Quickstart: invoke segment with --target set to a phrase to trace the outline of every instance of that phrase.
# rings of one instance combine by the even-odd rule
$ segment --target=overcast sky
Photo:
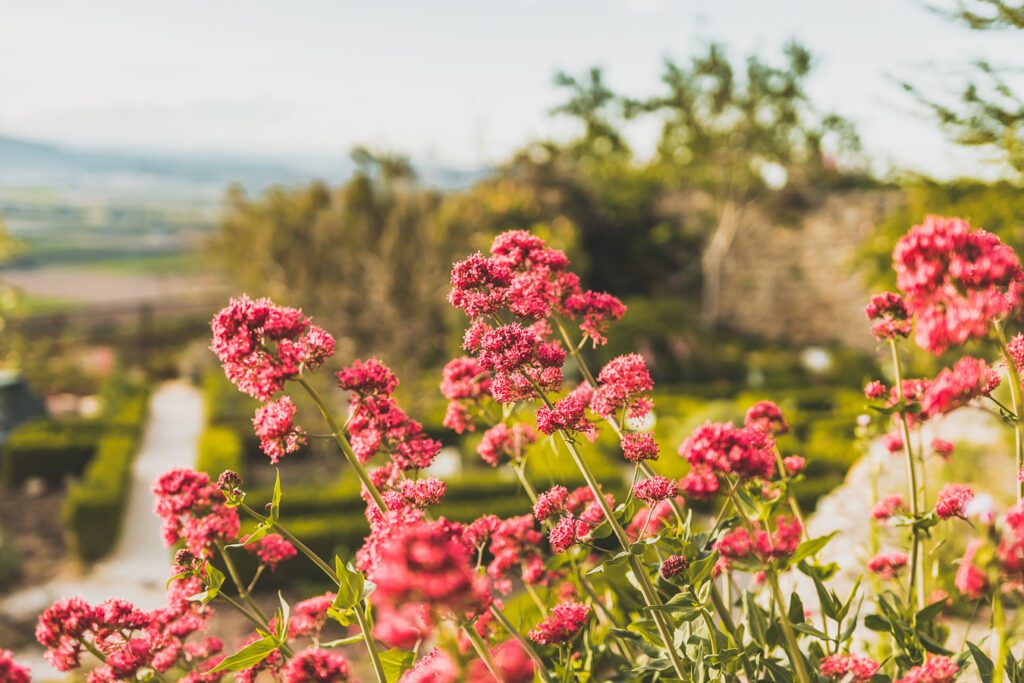
[[[683,59],[713,39],[725,43],[734,55],[775,55],[786,40],[797,37],[817,55],[820,63],[809,89],[820,105],[853,118],[874,158],[944,176],[979,170],[978,161],[949,144],[892,80],[902,78],[952,91],[959,80],[955,70],[976,57],[1023,67],[1024,34],[972,33],[936,16],[915,0],[408,0],[404,1],[283,0],[0,0],[0,134],[82,146],[138,150],[215,151],[267,154],[342,154],[357,142],[385,146],[424,160],[469,167],[492,163],[533,137],[571,134],[571,127],[547,115],[560,96],[550,82],[555,69],[578,71],[595,64],[603,66],[613,87],[634,96],[655,93],[663,57]],[[640,152],[651,149],[655,125],[632,129],[632,139]]]

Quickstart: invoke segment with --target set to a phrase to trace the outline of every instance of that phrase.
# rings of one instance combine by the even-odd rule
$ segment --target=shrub
[[[14,430],[4,446],[2,468],[3,481],[8,485],[18,485],[32,477],[38,477],[50,484],[59,484],[67,475],[80,475],[97,450],[97,426],[79,423],[66,424],[53,420],[35,420],[21,425]]]
[[[86,469],[82,480],[71,486],[65,499],[63,507],[63,517],[71,538],[71,546],[80,558],[87,561],[95,561],[109,552],[117,542],[124,510],[130,487],[132,464],[137,451],[138,441],[133,436],[112,434],[100,440],[96,455]]]

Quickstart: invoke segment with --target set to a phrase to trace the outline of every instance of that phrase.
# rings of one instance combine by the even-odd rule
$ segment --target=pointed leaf
[[[402,674],[412,666],[415,656],[415,652],[393,648],[379,655],[388,683],[395,683],[401,678]]]
[[[262,661],[277,649],[278,645],[274,637],[267,636],[248,645],[235,654],[226,658],[209,672],[214,673],[225,670],[234,671],[240,671],[251,667]]]

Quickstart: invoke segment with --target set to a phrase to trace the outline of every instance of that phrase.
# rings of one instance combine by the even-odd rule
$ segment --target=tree
[[[555,85],[568,91],[567,101],[551,110],[551,114],[568,116],[579,120],[583,126],[583,136],[572,145],[577,150],[591,153],[601,156],[617,152],[628,152],[628,148],[615,122],[617,114],[621,112],[621,99],[606,85],[602,69],[593,66],[580,78],[559,70],[554,79]]]
[[[656,114],[664,118],[655,165],[671,181],[700,189],[710,197],[710,228],[701,259],[703,277],[702,318],[707,324],[717,321],[723,264],[741,224],[744,208],[768,191],[785,189],[791,192],[843,178],[836,158],[859,151],[859,142],[850,124],[834,114],[820,114],[812,105],[804,86],[814,64],[810,52],[793,42],[784,48],[784,63],[777,67],[750,56],[743,70],[734,67],[722,47],[714,43],[684,66],[666,59],[662,80],[666,92],[650,99],[626,102],[629,115]]]
[[[239,186],[230,189],[212,249],[236,284],[252,295],[263,295],[300,305],[331,329],[342,330],[341,352],[350,354],[379,353],[390,363],[407,368],[439,362],[444,350],[445,297],[450,264],[459,242],[442,230],[435,218],[440,196],[413,183],[414,174],[407,160],[362,149],[353,154],[360,168],[346,184],[333,189],[320,181],[293,189],[273,187],[258,197],[250,197]]]
[[[977,61],[972,64],[975,79],[962,87],[958,97],[951,101],[942,101],[925,94],[921,88],[909,83],[903,83],[903,88],[929,109],[952,139],[962,145],[994,151],[997,158],[1006,163],[1020,179],[1024,179],[1024,100],[1014,92],[1003,76],[1003,69],[984,61]],[[952,11],[943,13],[974,31],[1024,30],[1024,2],[1015,3],[1004,0],[962,0]]]

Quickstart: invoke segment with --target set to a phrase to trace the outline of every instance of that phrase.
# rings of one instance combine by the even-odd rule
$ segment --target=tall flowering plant
[[[238,474],[225,471],[216,482],[193,470],[170,470],[153,487],[167,545],[176,548],[166,607],[146,613],[119,599],[93,605],[77,598],[57,602],[41,616],[37,635],[57,669],[73,670],[92,658],[88,681],[138,680],[341,681],[352,679],[355,658],[378,683],[408,682],[576,680],[949,682],[974,665],[984,681],[1022,680],[1024,667],[1009,654],[1013,636],[1003,603],[1024,584],[1024,502],[999,514],[989,496],[949,482],[932,502],[923,483],[926,459],[951,457],[952,444],[938,440],[921,446],[921,427],[967,405],[990,401],[1016,433],[1017,472],[1021,466],[1020,382],[1024,337],[1007,338],[1006,328],[1019,322],[1024,275],[1012,249],[960,220],[929,218],[900,241],[893,255],[901,292],[873,296],[866,309],[875,336],[889,347],[893,372],[890,385],[874,380],[864,391],[878,414],[893,427],[883,443],[906,460],[908,490],[881,495],[868,516],[895,546],[870,558],[864,569],[873,578],[841,595],[835,584],[836,566],[823,558],[831,536],[811,538],[792,487],[804,477],[805,460],[778,447],[789,425],[778,405],[767,401],[750,406],[742,423],[708,423],[697,428],[677,449],[691,469],[680,481],[658,474],[659,447],[644,420],[654,410],[653,379],[642,355],[617,356],[594,373],[580,353],[587,344],[598,346],[626,310],[613,295],[583,289],[565,254],[525,231],[500,234],[488,250],[454,264],[449,301],[467,315],[463,351],[444,367],[439,390],[449,402],[444,423],[457,433],[481,430],[478,454],[489,467],[510,467],[533,507],[528,513],[506,519],[484,512],[468,524],[449,520],[433,511],[446,495],[446,484],[428,474],[441,446],[394,399],[398,378],[378,360],[356,361],[336,372],[337,385],[350,396],[344,420],[308,379],[333,356],[334,339],[297,310],[242,296],[214,317],[212,347],[238,389],[264,402],[252,420],[263,449],[275,465],[301,446],[308,434],[295,420],[300,400],[317,406],[341,455],[360,482],[370,532],[353,556],[320,557],[282,524],[280,479],[266,508],[251,507]],[[332,590],[266,613],[252,595],[261,575],[301,555],[322,571]],[[928,545],[938,526],[970,522],[973,537],[955,573],[958,596],[929,596]],[[899,344],[911,335],[923,348],[940,353],[975,339],[993,340],[996,358],[963,357],[932,379],[904,378]],[[941,616],[954,600],[989,604],[995,646],[950,643]],[[541,439],[572,461],[584,486],[538,489],[526,464]],[[603,430],[615,436],[630,483],[624,492],[604,489],[591,468],[591,445]],[[233,609],[253,626],[249,637],[232,647],[204,634],[217,609]],[[505,613],[511,599],[525,599],[536,608],[536,621],[522,624]],[[0,651],[0,672],[16,682],[28,675]],[[711,518],[695,517],[686,500],[718,501]],[[241,576],[236,558],[249,552],[259,560],[254,576]],[[1012,397],[1008,407],[993,394],[1005,376]],[[565,368],[571,361],[581,382],[567,387]],[[812,594],[792,590],[793,585],[812,585]]]

